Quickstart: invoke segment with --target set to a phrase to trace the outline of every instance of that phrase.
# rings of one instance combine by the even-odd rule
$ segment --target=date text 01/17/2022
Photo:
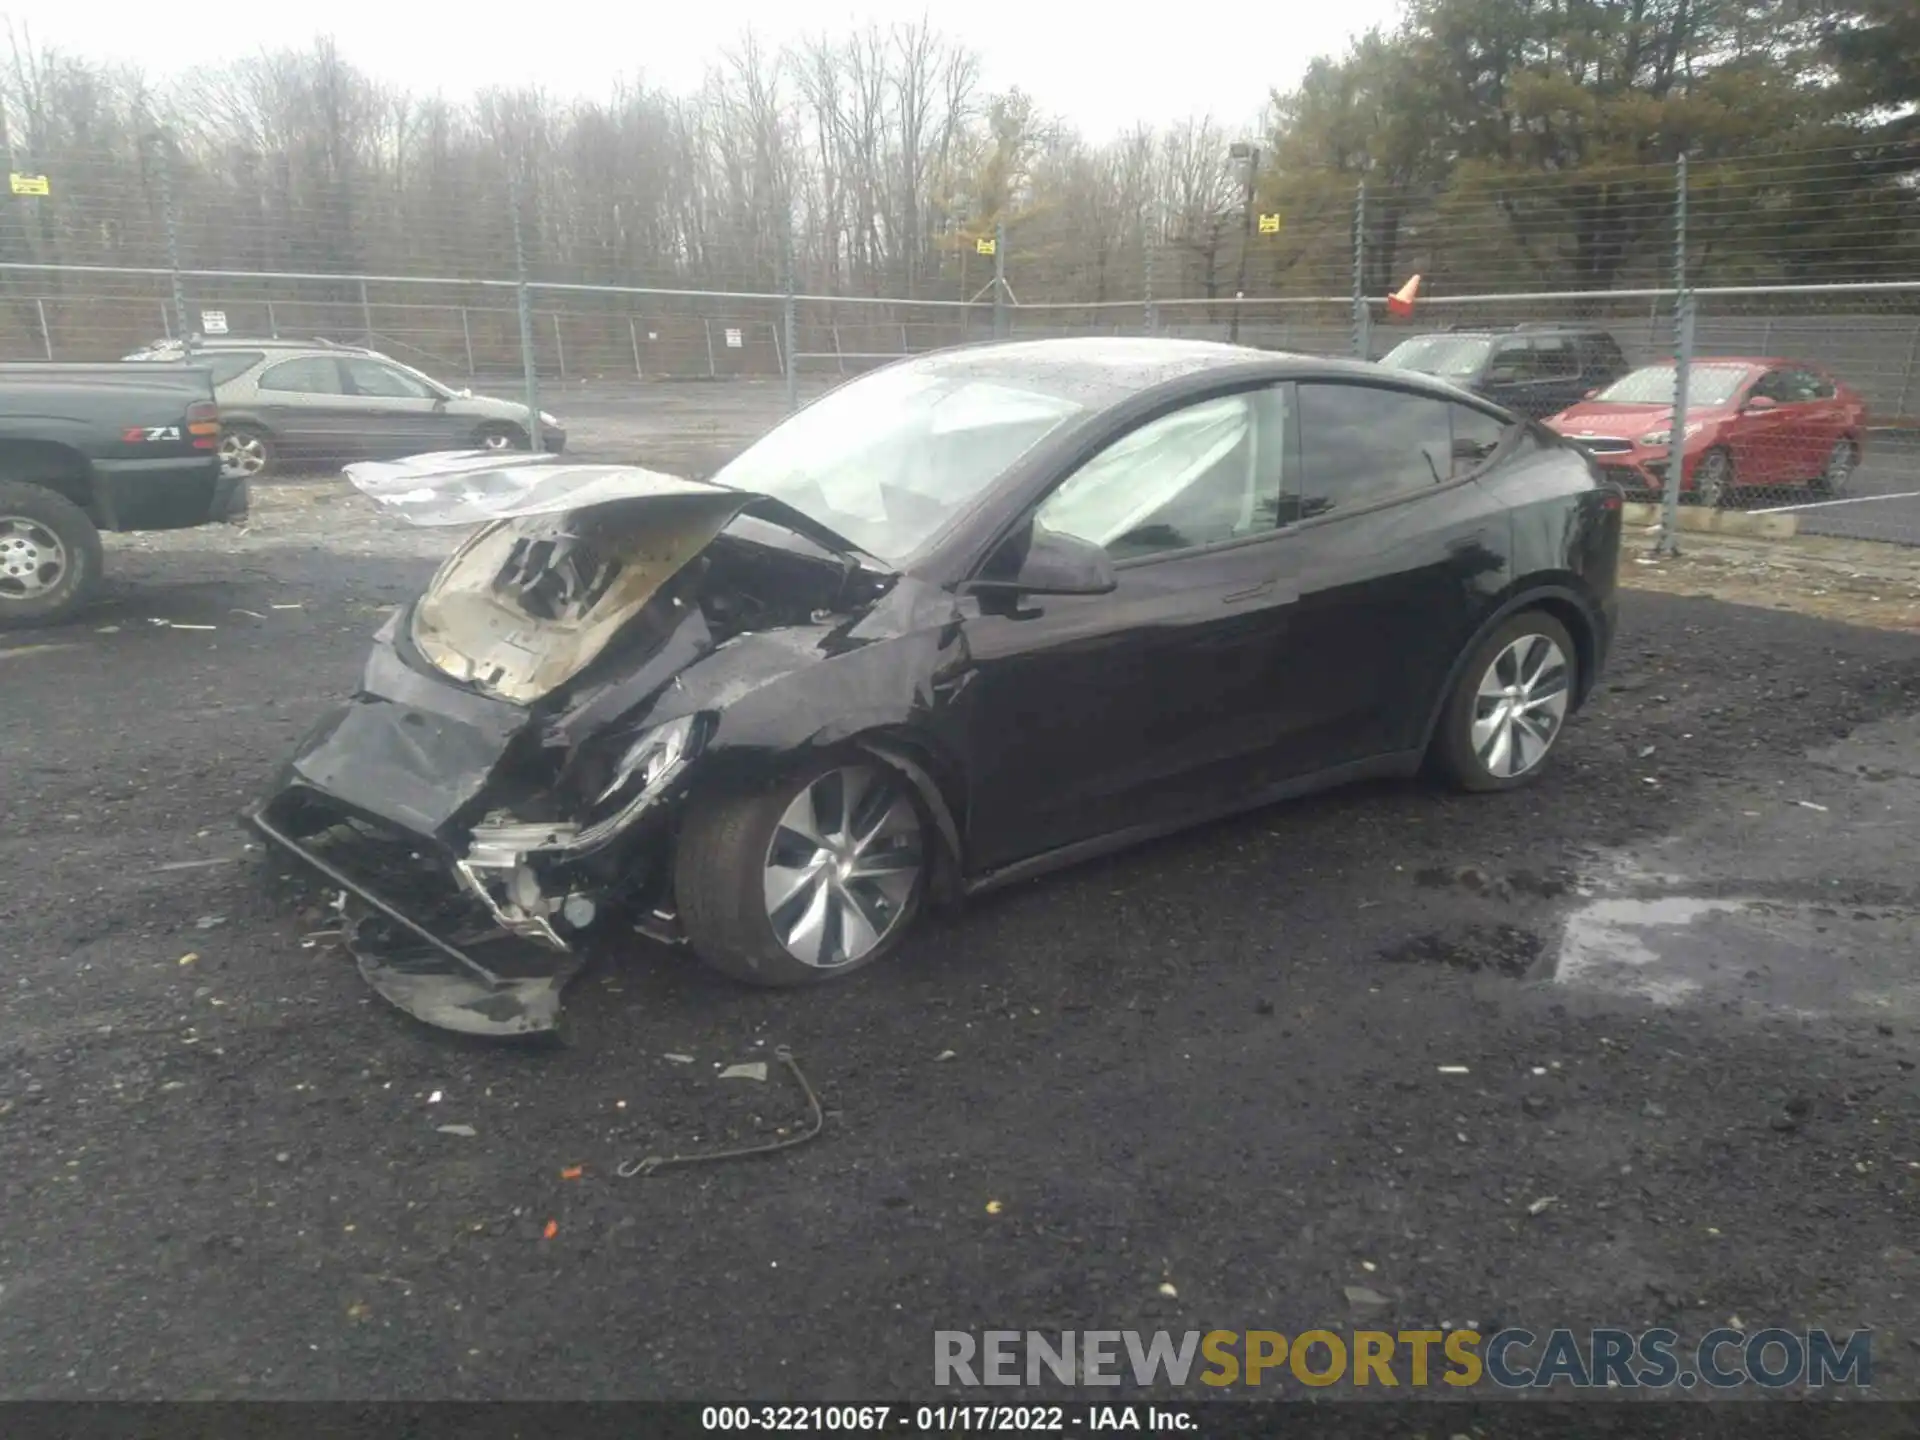
[[[958,1405],[707,1406],[700,1412],[703,1431],[813,1434],[818,1432],[948,1434],[989,1433],[1092,1433],[1121,1431],[1186,1432],[1196,1429],[1195,1416],[1180,1409],[1121,1405],[1059,1406]]]

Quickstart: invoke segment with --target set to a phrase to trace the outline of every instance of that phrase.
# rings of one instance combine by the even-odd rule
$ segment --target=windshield
[[[1491,351],[1492,341],[1485,338],[1450,336],[1426,336],[1407,340],[1390,351],[1381,361],[1383,365],[1441,377],[1466,378],[1477,373]]]
[[[1676,370],[1671,364],[1637,370],[1599,392],[1593,399],[1605,403],[1671,405],[1675,400]],[[1721,406],[1732,401],[1748,374],[1748,366],[1697,364],[1690,369],[1688,408]]]
[[[976,498],[1037,442],[1085,410],[1083,406],[1053,395],[965,375],[940,375],[908,365],[884,370],[845,385],[791,417],[718,472],[714,483],[776,497],[880,559],[896,565],[921,548],[952,516]]]

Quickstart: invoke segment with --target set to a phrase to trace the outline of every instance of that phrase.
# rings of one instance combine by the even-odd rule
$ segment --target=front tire
[[[90,599],[104,571],[104,556],[99,532],[84,511],[60,494],[36,485],[0,482],[0,628],[52,625],[65,621]]]
[[[1812,488],[1823,497],[1836,498],[1844,496],[1859,461],[1859,449],[1852,439],[1840,439],[1830,450],[1821,474],[1814,480]]]
[[[1439,766],[1456,786],[1471,793],[1514,789],[1536,779],[1558,739],[1571,706],[1578,679],[1577,649],[1563,624],[1542,610],[1528,610],[1509,618],[1475,648],[1449,697],[1434,744]]]
[[[517,426],[498,422],[482,425],[476,433],[476,448],[491,452],[502,452],[527,449],[526,431]]]
[[[733,979],[763,987],[815,984],[875,963],[896,951],[918,914],[927,885],[929,836],[916,795],[903,775],[870,757],[835,756],[817,759],[758,792],[697,799],[681,830],[674,861],[674,884],[682,928],[696,955]]]
[[[1725,448],[1715,447],[1703,455],[1695,471],[1695,492],[1699,504],[1712,508],[1727,508],[1733,504],[1735,492],[1735,474],[1731,456]]]

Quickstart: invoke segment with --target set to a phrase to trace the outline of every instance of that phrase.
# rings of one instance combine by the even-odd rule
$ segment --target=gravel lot
[[[566,1048],[493,1049],[413,1027],[370,994],[302,891],[283,884],[233,820],[320,708],[351,688],[378,615],[424,582],[438,542],[386,529],[337,484],[288,485],[262,494],[253,526],[117,542],[105,601],[77,625],[0,640],[0,786],[10,823],[0,833],[0,1396],[19,1397],[640,1397],[865,1399],[926,1394],[935,1328],[1279,1328],[1498,1324],[1875,1327],[1876,1391],[1920,1398],[1920,894],[1920,646],[1906,633],[1672,593],[1629,593],[1613,672],[1540,785],[1507,797],[1459,798],[1414,784],[1374,785],[1268,811],[1012,890],[926,932],[897,964],[807,994],[743,992],[643,943],[604,957],[575,987]],[[829,1111],[824,1135],[785,1157],[619,1180],[621,1160],[736,1141],[804,1121],[804,1103],[780,1082],[719,1081],[716,1066],[791,1046]],[[738,415],[645,440],[640,458],[676,467],[732,444]],[[1734,583],[1650,566],[1663,590]],[[590,411],[548,396],[585,442]],[[1377,1290],[1386,1307],[1353,1311],[1345,1287]]]

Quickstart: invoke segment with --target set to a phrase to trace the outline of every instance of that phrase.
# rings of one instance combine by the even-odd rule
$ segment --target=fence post
[[[551,315],[555,337],[557,360],[560,378],[563,382],[566,378],[566,369],[562,331],[559,312],[555,311]]]
[[[1004,221],[996,221],[995,232],[994,276],[994,303],[993,316],[994,338],[998,340],[1007,338],[1008,330],[1006,307],[1007,287],[1005,277],[1005,259],[1006,245]]]
[[[166,302],[162,301],[159,305],[159,309],[162,316],[164,337],[170,341],[173,337],[173,329],[171,313]]]
[[[194,333],[187,314],[180,260],[176,208],[173,190],[173,144],[170,132],[163,130],[156,133],[160,151],[158,169],[163,211],[163,217],[175,318],[183,346],[190,352]]]
[[[358,281],[358,291],[363,321],[364,343],[369,346],[373,345],[375,337],[368,291],[366,280],[363,278]]]
[[[36,306],[46,359],[51,362],[54,358],[54,350],[44,302],[44,298],[36,298]]]
[[[1144,255],[1144,319],[1146,334],[1152,336],[1157,334],[1157,318],[1154,291],[1154,247],[1143,243]]]
[[[1669,433],[1669,456],[1656,554],[1678,555],[1678,507],[1683,479],[1691,361],[1694,338],[1694,312],[1687,266],[1688,189],[1686,156],[1683,152],[1676,161],[1674,278],[1676,331],[1674,404]]]
[[[1352,324],[1352,344],[1356,358],[1365,361],[1371,359],[1370,312],[1365,290],[1366,232],[1366,185],[1363,179],[1357,187],[1354,212],[1351,286]]]
[[[266,301],[266,312],[269,324],[269,333],[271,338],[278,339],[277,319],[273,302]]]
[[[516,274],[517,303],[524,375],[525,399],[528,418],[528,445],[531,453],[541,454],[542,440],[538,394],[537,362],[521,212],[519,186],[516,178],[510,185],[510,203]]]
[[[788,409],[792,412],[798,409],[796,342],[797,318],[797,284],[794,254],[792,216],[790,207],[785,211],[782,235],[783,284],[784,288],[782,324],[784,335],[784,346],[782,360]]]
[[[636,379],[643,379],[644,375],[641,358],[640,346],[637,337],[637,328],[635,318],[629,315],[629,324],[630,340],[636,372]]]
[[[717,367],[714,349],[711,322],[710,318],[703,318],[703,329],[705,338],[706,350],[709,366],[709,379],[717,378]]]
[[[1896,403],[1894,419],[1903,420],[1912,418],[1908,406],[1916,371],[1916,363],[1920,361],[1920,317],[1916,317],[1905,364],[1899,401]]]
[[[476,373],[468,310],[464,305],[460,309],[460,316],[462,321],[463,339],[466,361],[466,371],[470,380],[476,378]]]

